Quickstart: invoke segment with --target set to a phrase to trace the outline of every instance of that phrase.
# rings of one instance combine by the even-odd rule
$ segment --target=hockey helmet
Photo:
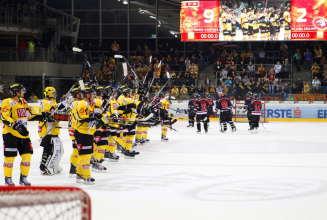
[[[97,96],[101,96],[101,92],[102,94],[104,89],[102,86],[98,86],[94,89],[95,91]]]
[[[138,94],[142,95],[141,94],[145,95],[147,92],[146,88],[141,88],[138,90]]]
[[[251,96],[256,99],[258,98],[258,94],[256,93],[255,93]]]
[[[110,98],[108,97],[112,94],[113,90],[111,86],[108,86],[104,88],[103,91],[103,98]]]
[[[87,82],[85,83],[84,84],[85,89],[87,87],[89,87],[89,83]]]
[[[56,98],[57,95],[56,90],[54,87],[47,87],[46,89],[45,87],[44,93],[44,97],[47,98]]]
[[[85,88],[81,91],[84,97],[86,97],[86,94],[91,94],[89,95],[94,94],[95,91],[93,91],[95,90],[89,87],[87,87]]]
[[[252,92],[250,90],[247,94],[247,98],[248,97],[252,96]]]
[[[220,92],[218,94],[219,97],[223,97],[224,95],[224,93]]]
[[[12,96],[16,96],[16,92],[22,93],[21,92],[22,88],[24,93],[25,91],[26,93],[26,90],[23,85],[19,84],[14,84],[10,86],[10,92]]]
[[[125,97],[126,95],[131,93],[131,90],[129,88],[125,88],[127,89],[122,90],[122,92],[124,95]]]
[[[196,94],[195,97],[197,98],[201,98],[201,95],[200,94]]]
[[[209,98],[210,98],[210,94],[209,93],[205,93],[205,96]]]
[[[225,11],[230,8],[227,6],[224,8],[224,12]]]
[[[75,99],[76,97],[76,95],[81,93],[81,90],[79,86],[78,88],[71,89],[73,90],[70,92]]]

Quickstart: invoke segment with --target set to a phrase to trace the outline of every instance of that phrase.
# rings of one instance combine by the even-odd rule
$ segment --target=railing
[[[28,47],[24,49],[20,48],[2,48],[4,47],[0,48],[0,60],[3,61],[27,61],[42,62],[49,61],[50,55],[51,55],[49,49],[41,47],[36,47],[34,48],[34,52],[29,52],[29,51]]]

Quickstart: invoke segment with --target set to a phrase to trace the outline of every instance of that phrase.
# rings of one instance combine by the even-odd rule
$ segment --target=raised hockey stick
[[[147,77],[149,73],[149,71],[151,68],[150,67],[152,60],[152,56],[150,56],[148,69],[147,74],[144,79],[143,81],[143,85],[144,84]]]

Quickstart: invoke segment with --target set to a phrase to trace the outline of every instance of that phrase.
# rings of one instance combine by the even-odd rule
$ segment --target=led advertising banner
[[[277,4],[272,7],[259,2],[249,5],[247,1],[231,4],[227,1],[185,1],[181,2],[180,23],[181,41],[276,41],[299,40],[327,40],[327,0],[290,0],[279,5]]]
[[[180,29],[181,37],[182,41],[219,41],[219,1],[181,1],[180,20]]]

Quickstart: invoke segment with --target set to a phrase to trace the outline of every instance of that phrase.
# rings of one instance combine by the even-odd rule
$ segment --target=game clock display
[[[291,0],[278,6],[272,7],[263,5],[258,2],[252,5],[248,5],[248,1],[238,2],[235,8],[230,8],[226,5],[226,1],[185,1],[181,2],[180,19],[180,25],[181,41],[274,41],[297,40],[327,40],[327,0]]]

